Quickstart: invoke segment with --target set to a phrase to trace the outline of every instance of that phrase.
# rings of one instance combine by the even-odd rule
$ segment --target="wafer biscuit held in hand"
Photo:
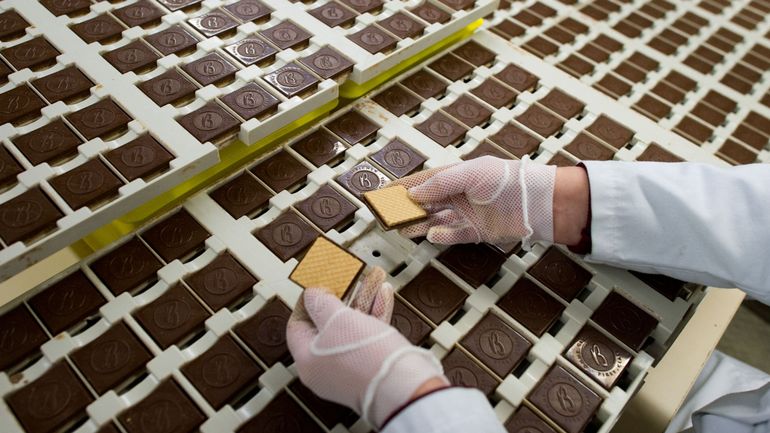
[[[292,273],[290,279],[304,288],[322,288],[330,291],[341,300],[346,294],[364,268],[362,261],[324,237],[319,237],[313,244]]]
[[[403,185],[395,185],[368,192],[364,194],[364,198],[367,204],[383,227],[387,230],[389,230],[422,220],[427,218],[428,214],[421,206],[413,201],[409,196],[408,190]]]

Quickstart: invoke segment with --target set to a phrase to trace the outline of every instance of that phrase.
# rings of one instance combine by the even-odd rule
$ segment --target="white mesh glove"
[[[395,411],[407,402],[419,387],[430,379],[440,377],[447,383],[440,363],[430,351],[411,345],[396,329],[389,325],[393,306],[393,289],[388,283],[383,284],[385,274],[380,268],[376,269],[367,277],[352,303],[353,308],[347,307],[337,298],[322,289],[307,289],[298,303],[287,325],[287,343],[294,359],[302,383],[322,398],[348,406],[377,428]]]
[[[521,161],[506,160],[490,156],[485,156],[449,166],[420,172],[391,183],[404,185],[414,200],[422,205],[430,214],[427,220],[402,229],[402,234],[409,237],[426,236],[430,242],[440,244],[475,243],[484,242],[500,245],[522,240],[523,247],[528,250],[532,240],[553,241],[553,198],[556,168],[532,162],[527,156]]]

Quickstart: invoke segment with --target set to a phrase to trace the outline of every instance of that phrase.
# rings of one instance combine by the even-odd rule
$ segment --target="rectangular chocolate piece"
[[[650,274],[633,271],[628,271],[633,275],[662,295],[671,301],[675,301],[677,297],[681,294],[690,283],[685,282],[668,276],[657,274]]]
[[[617,149],[621,148],[630,142],[634,136],[634,132],[618,123],[605,115],[600,115],[586,130]]]
[[[495,60],[496,56],[493,52],[483,47],[478,43],[474,41],[468,41],[452,51],[454,54],[478,67],[485,65],[490,65]]]
[[[373,166],[369,163],[364,161],[358,164],[335,179],[340,184],[357,198],[362,199],[365,192],[376,190],[384,186],[389,180],[381,171]]]
[[[21,125],[40,117],[40,110],[48,104],[27,85],[22,85],[0,94],[0,124],[11,123],[15,125]]]
[[[408,306],[398,298],[396,298],[391,319],[391,324],[414,345],[419,346],[426,342],[428,337],[433,330],[432,326],[418,315]]]
[[[376,11],[381,10],[384,2],[384,0],[341,0],[342,4],[343,3],[360,14],[370,12],[374,15]]]
[[[106,140],[114,133],[125,130],[128,124],[132,119],[115,103],[110,99],[104,99],[94,104],[79,110],[66,116],[67,120],[88,140],[98,137]]]
[[[180,388],[174,379],[167,379],[162,382],[146,397],[142,400],[118,415],[118,420],[128,433],[146,433],[187,432],[195,431],[198,426],[207,419],[195,404]]]
[[[203,247],[204,242],[210,235],[184,208],[174,214],[155,224],[140,235],[143,240],[161,256],[167,263],[177,259],[182,259],[194,251]]]
[[[129,181],[140,178],[147,178],[157,173],[168,169],[170,161],[175,157],[152,137],[148,134],[144,134],[138,138],[105,154],[105,158],[110,162],[114,168]]]
[[[190,9],[193,9],[204,0],[156,0],[171,11]]]
[[[315,90],[319,82],[318,78],[311,74],[294,62],[292,62],[262,77],[266,81],[288,98],[295,96],[301,96]]]
[[[568,433],[577,433],[582,431],[594,416],[602,401],[600,397],[571,374],[556,364],[546,374],[527,398],[530,402]]]
[[[355,256],[324,237],[318,237],[300,262],[290,275],[289,279],[305,289],[312,288],[321,288],[327,290],[339,298],[344,298],[348,291],[353,285],[365,266],[363,262]]]
[[[224,103],[239,116],[244,120],[248,120],[254,118],[263,119],[275,113],[279,104],[279,100],[259,85],[255,83],[249,83],[243,87],[221,98]]]
[[[276,25],[267,29],[260,31],[260,34],[279,49],[284,50],[291,48],[298,49],[303,46],[306,46],[311,36],[312,35],[301,27],[290,21],[282,21]]]
[[[144,244],[137,238],[133,238],[124,244],[91,263],[90,267],[113,294],[117,296],[124,292],[142,286],[156,276],[156,272],[162,267],[161,263]]]
[[[210,102],[199,109],[177,120],[186,130],[202,143],[209,142],[217,142],[230,137],[237,133],[241,122],[217,103]]]
[[[571,302],[578,294],[590,281],[592,277],[591,273],[583,268],[556,247],[550,247],[543,255],[527,272],[566,301]]]
[[[261,242],[280,259],[285,262],[298,255],[308,247],[320,234],[291,209],[280,215],[276,219],[259,230],[256,234],[257,239]]]
[[[0,186],[12,185],[17,182],[17,175],[23,172],[25,170],[12,155],[8,151],[4,146],[0,146]]]
[[[397,138],[391,141],[380,150],[371,156],[371,159],[376,162],[387,171],[396,178],[406,177],[421,168],[427,159]]]
[[[477,87],[471,90],[471,93],[478,97],[480,99],[498,109],[513,104],[517,95],[514,91],[508,88],[492,77],[490,77]]]
[[[357,418],[356,414],[348,407],[320,398],[312,391],[302,384],[300,380],[296,380],[289,385],[289,389],[327,428],[332,429],[338,424],[342,424],[347,427],[352,426]]]
[[[525,405],[521,405],[517,411],[505,422],[504,426],[509,433],[528,433],[532,432],[543,433],[556,433],[556,431],[548,424],[544,421]]]
[[[94,83],[87,77],[75,66],[71,66],[33,81],[31,83],[46,99],[51,104],[60,101],[70,102],[76,100],[84,99],[90,95],[90,89]]]
[[[451,81],[457,81],[471,74],[474,70],[474,66],[468,63],[451,53],[448,53],[427,65],[436,72]]]
[[[497,305],[508,314],[537,336],[541,337],[559,318],[565,306],[526,277],[522,277],[498,300]]]
[[[575,338],[566,351],[565,357],[606,389],[611,389],[623,373],[630,362],[632,356],[629,352],[623,349],[590,325],[586,325]]]
[[[471,97],[467,95],[462,95],[454,102],[443,109],[444,111],[470,128],[482,125],[486,122],[488,122],[492,114],[492,111],[488,109]]]
[[[347,36],[347,38],[354,42],[354,43],[372,54],[383,52],[387,52],[393,49],[397,43],[397,39],[381,29],[373,25],[370,25],[357,32]]]
[[[233,218],[237,219],[245,215],[250,215],[266,207],[272,194],[248,172],[244,172],[211,192],[210,196],[214,200],[228,212]]]
[[[401,81],[401,84],[421,97],[426,99],[437,96],[445,93],[447,86],[447,84],[434,74],[424,69],[422,69],[406,78]]]
[[[311,196],[295,205],[295,206],[303,215],[324,232],[337,228],[352,220],[354,215],[358,208],[329,184],[324,184]]]
[[[499,384],[498,380],[482,368],[473,360],[458,348],[454,348],[442,361],[444,373],[447,378],[453,386],[473,388],[477,388],[488,397],[492,395]]]
[[[116,69],[121,73],[134,72],[140,73],[140,72],[154,69],[156,63],[160,56],[154,51],[143,40],[137,40],[122,47],[104,54],[104,58]]]
[[[160,32],[154,33],[144,37],[146,41],[165,56],[171,54],[176,54],[180,56],[184,54],[195,50],[198,39],[180,25],[174,25]]]
[[[580,101],[568,95],[559,89],[555,88],[539,101],[540,103],[552,111],[566,119],[574,117],[583,112],[585,105]]]
[[[97,312],[98,308],[106,302],[104,298],[82,271],[76,271],[48,287],[48,288],[29,299],[28,303],[52,334],[55,335],[79,323]]]
[[[510,64],[494,76],[499,80],[508,85],[521,92],[533,90],[537,84],[538,78],[529,72],[515,65]]]
[[[19,14],[16,11],[11,9],[0,14],[0,23],[2,23],[0,30],[0,40],[5,41],[16,39],[25,35],[27,26],[29,28],[29,23]]]
[[[0,205],[0,215],[4,216],[0,221],[0,237],[8,246],[18,241],[25,241],[33,238],[56,227],[56,222],[64,215],[51,201],[40,188],[36,186]]]
[[[403,12],[398,12],[383,20],[381,20],[377,23],[391,33],[402,39],[409,38],[416,38],[423,34],[425,26],[412,18]]]
[[[129,27],[140,26],[145,27],[150,27],[160,22],[161,17],[166,13],[156,6],[149,0],[140,0],[129,5],[112,11],[112,14]]]
[[[506,256],[498,249],[490,245],[481,243],[482,244],[469,244],[455,245],[450,247],[444,251],[438,256],[438,260],[450,270],[474,287],[478,287],[489,281],[499,270],[502,265],[506,260]]]
[[[421,99],[412,94],[399,85],[393,85],[373,97],[373,100],[396,116],[400,116],[404,114],[410,113],[417,109],[421,103]]]
[[[522,336],[509,325],[493,314],[487,313],[468,333],[460,342],[462,346],[483,363],[499,377],[504,379],[525,357],[532,345],[529,341]]]
[[[562,130],[564,125],[563,121],[537,105],[532,105],[523,113],[515,118],[516,120],[541,136],[547,138]]]
[[[97,393],[101,395],[127,381],[133,376],[143,369],[153,356],[150,352],[127,325],[122,321],[113,325],[94,340],[69,355],[73,362]]]
[[[305,433],[323,433],[324,431],[286,392],[281,392],[260,412],[237,430],[237,433],[283,433],[287,432],[289,427],[293,431]]]
[[[358,112],[352,110],[326,124],[325,127],[351,145],[361,142],[365,143],[369,140],[374,137],[378,130],[379,126]]]
[[[435,324],[443,322],[462,306],[468,294],[436,269],[431,266],[422,271],[399,291],[399,294]]]
[[[485,156],[493,156],[498,158],[507,159],[511,158],[511,156],[503,151],[498,147],[488,141],[485,141],[478,144],[472,151],[462,157],[463,160],[469,160]]]
[[[53,14],[56,16],[67,15],[78,15],[86,13],[89,9],[91,4],[91,0],[70,0],[66,2],[54,0],[40,0],[40,3]]]
[[[307,12],[323,23],[330,27],[342,26],[346,26],[355,20],[356,14],[334,0],[329,2],[314,9],[308,10]]]
[[[335,137],[325,129],[319,129],[291,144],[291,147],[306,159],[316,166],[321,166],[330,163],[344,154],[346,147]]]
[[[258,38],[247,38],[224,47],[227,52],[245,66],[249,66],[254,64],[261,65],[271,64],[275,60],[275,56],[278,51],[268,43]]]
[[[306,57],[299,59],[300,63],[308,68],[323,79],[334,78],[351,71],[353,67],[353,63],[350,59],[329,46],[325,46],[314,53]]]
[[[253,174],[277,193],[290,188],[305,181],[306,177],[310,172],[310,169],[285,150],[281,150],[250,169]]]
[[[39,346],[48,340],[47,335],[24,304],[19,304],[18,306],[0,316],[0,345],[3,355],[0,359],[0,371],[4,371],[26,359],[39,349]]]
[[[56,49],[42,36],[38,36],[25,42],[3,49],[0,53],[16,70],[21,70],[27,68],[34,70],[44,69],[49,66],[55,63],[56,57],[61,53]]]
[[[229,305],[242,298],[251,291],[258,280],[247,270],[228,252],[224,252],[217,257],[204,267],[190,276],[185,277],[185,281],[192,290],[215,312]]]
[[[516,125],[512,124],[506,124],[494,135],[488,139],[508,152],[520,158],[527,154],[530,154],[538,149],[540,145],[540,140]]]
[[[428,1],[424,1],[422,4],[410,10],[410,12],[414,14],[430,24],[447,22],[451,18],[450,14]]]
[[[280,361],[289,366],[291,355],[286,344],[286,326],[292,311],[277,297],[273,297],[269,300],[250,318],[234,327],[234,331],[248,347],[255,354],[269,367]]]
[[[85,206],[92,207],[118,194],[118,188],[124,184],[100,159],[96,158],[86,162],[63,174],[48,180],[51,185],[74,211]]]
[[[404,225],[411,224],[424,219],[428,217],[428,213],[418,204],[413,201],[409,196],[407,189],[401,185],[395,185],[364,193],[364,198],[368,206],[372,211],[379,222],[385,230],[390,230]]]
[[[594,322],[609,332],[636,352],[642,348],[647,339],[657,326],[658,320],[649,313],[636,305],[617,292],[612,291],[594,312],[591,318]]]
[[[415,129],[421,132],[444,147],[454,145],[461,140],[465,136],[467,129],[440,112],[436,112],[422,123],[415,126]]]
[[[178,103],[193,99],[195,93],[198,88],[196,85],[175,69],[172,69],[138,85],[139,89],[151,99],[159,106]]]
[[[253,22],[265,21],[269,19],[273,10],[259,0],[241,0],[224,7],[227,11],[240,20],[244,22],[255,21]]]
[[[682,162],[683,160],[670,152],[654,143],[650,143],[643,153],[637,157],[637,161],[646,161],[669,162]]]
[[[196,81],[202,86],[206,86],[210,84],[214,84],[218,86],[231,82],[233,80],[238,69],[221,55],[216,51],[199,59],[184,65],[181,68]]]
[[[563,149],[574,155],[578,159],[582,161],[589,160],[611,160],[616,152],[596,140],[587,134],[581,133]]]
[[[134,312],[133,315],[136,319],[161,348],[165,349],[171,345],[176,343],[203,325],[209,314],[204,308],[189,292],[182,284],[177,283],[169,288],[155,300]]]

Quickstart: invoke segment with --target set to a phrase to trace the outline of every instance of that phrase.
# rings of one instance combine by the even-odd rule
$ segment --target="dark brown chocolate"
[[[487,141],[485,141],[478,144],[472,151],[465,155],[462,159],[465,160],[469,160],[477,158],[484,156],[492,156],[509,160],[510,156],[504,152],[498,147]]]
[[[456,10],[466,10],[472,8],[475,4],[475,0],[438,0],[442,3]]]
[[[246,38],[225,47],[224,48],[228,53],[244,65],[248,66],[254,64],[268,64],[274,61],[277,50],[265,41],[257,38]]]
[[[593,417],[602,401],[601,397],[587,387],[572,375],[557,364],[549,370],[533,391],[527,398],[530,402],[568,433],[576,433],[581,432]]]
[[[424,1],[422,4],[409,11],[430,24],[439,23],[446,23],[451,17],[451,15],[428,1]]]
[[[655,120],[659,120],[669,115],[672,109],[670,105],[651,95],[647,94],[640,98],[632,108]]]
[[[728,139],[723,144],[718,150],[715,155],[734,165],[737,164],[749,164],[755,162],[758,155],[754,150],[736,141]]]
[[[241,0],[232,4],[224,6],[227,11],[243,22],[258,21],[268,20],[273,10],[259,0]]]
[[[43,375],[14,393],[6,397],[6,401],[25,431],[33,433],[39,433],[52,431],[64,426],[70,419],[78,419],[86,416],[85,411],[86,406],[92,402],[93,398],[68,365],[66,361],[60,361],[52,366]]]
[[[342,26],[346,26],[355,20],[356,14],[334,0],[327,3],[314,9],[310,10],[307,12],[323,23],[330,27]]]
[[[642,309],[618,293],[613,291],[594,312],[591,318],[594,322],[609,332],[632,349],[637,351],[641,349],[647,339],[657,326],[658,320],[646,311]]]
[[[228,14],[218,8],[203,15],[193,18],[188,19],[188,23],[196,30],[206,37],[211,37],[218,36],[223,39],[230,37],[234,32],[239,23]]]
[[[513,371],[516,366],[522,361],[532,346],[532,344],[517,332],[509,325],[493,314],[487,313],[468,333],[460,342],[462,346],[483,363],[499,377],[504,378]]]
[[[26,33],[26,28],[29,27],[29,23],[20,15],[14,10],[8,10],[0,14],[0,40],[5,41],[16,39],[25,35]]]
[[[460,125],[447,116],[437,111],[425,121],[415,127],[416,129],[441,145],[445,147],[455,144],[462,139],[467,131],[466,128]]]
[[[288,98],[298,95],[302,95],[315,89],[319,83],[319,79],[311,74],[294,62],[292,62],[262,77],[269,83]]]
[[[587,325],[579,333],[565,352],[565,357],[589,376],[607,389],[611,389],[625,370],[631,359],[631,354],[616,344],[593,327]]]
[[[82,99],[90,95],[90,89],[94,83],[87,77],[75,66],[70,66],[60,71],[43,77],[33,81],[31,83],[43,96],[50,103],[54,103],[58,101],[63,101],[67,102],[71,100]]]
[[[566,119],[569,119],[576,116],[582,112],[585,106],[582,102],[568,95],[559,89],[555,88],[539,101],[542,105],[550,109],[550,110]]]
[[[121,73],[145,71],[149,69],[154,69],[157,61],[160,57],[148,44],[141,40],[137,40],[120,48],[104,54],[104,58]]]
[[[211,84],[219,85],[230,81],[234,78],[235,74],[238,70],[235,66],[219,54],[215,52],[182,66],[182,69],[190,75],[195,80],[203,86]]]
[[[441,323],[453,314],[456,310],[462,306],[468,294],[433,267],[428,267],[422,271],[399,291],[400,295],[407,301],[414,306],[435,324]]]
[[[312,391],[302,384],[300,380],[296,380],[289,385],[289,389],[327,428],[332,429],[338,424],[342,424],[348,427],[352,425],[357,418],[354,412],[348,407],[326,400],[320,398]]]
[[[256,83],[250,83],[245,86],[221,98],[222,102],[242,118],[246,120],[254,118],[264,119],[276,111],[279,103],[278,99]]]
[[[98,431],[97,429],[97,433],[120,433],[120,432],[112,421],[110,423],[103,425]]]
[[[82,271],[76,271],[50,286],[45,290],[31,298],[28,302],[30,306],[53,335],[57,334],[72,327],[95,313],[105,302],[104,298]]]
[[[616,152],[612,149],[596,140],[587,134],[581,132],[571,143],[563,148],[578,159],[583,161],[588,160],[611,160]]]
[[[484,284],[492,278],[499,270],[502,265],[505,261],[506,257],[500,250],[487,244],[469,244],[455,245],[442,252],[437,259],[450,270],[474,287],[478,287]]]
[[[495,78],[521,92],[532,90],[534,89],[538,82],[538,78],[529,72],[515,65],[512,64],[505,67],[505,68],[495,75]]]
[[[621,148],[630,142],[634,135],[634,132],[606,116],[601,114],[586,130],[617,149]]]
[[[491,64],[495,60],[496,56],[493,52],[483,47],[478,43],[474,41],[469,41],[452,51],[454,54],[478,67]]]
[[[4,84],[8,82],[8,76],[13,72],[9,66],[0,58],[0,84]]]
[[[494,377],[483,369],[473,360],[458,348],[454,348],[442,361],[445,376],[453,386],[473,388],[477,388],[489,397],[493,394],[499,383]]]
[[[428,65],[430,68],[444,77],[451,81],[457,81],[470,75],[474,69],[473,65],[464,61],[458,57],[451,53],[447,53]]]
[[[142,433],[193,432],[206,418],[192,400],[184,393],[173,379],[167,379],[162,382],[146,397],[138,403],[119,414],[117,418],[120,423],[128,433]]]
[[[335,137],[330,133],[324,129],[319,129],[312,133],[295,142],[291,147],[306,159],[316,166],[321,166],[329,163],[341,156],[345,151],[346,147]]]
[[[287,151],[281,150],[258,164],[251,169],[251,172],[277,193],[290,188],[304,181],[311,171]]]
[[[370,53],[375,54],[381,52],[386,52],[391,50],[396,46],[397,39],[387,33],[383,30],[373,25],[370,25],[357,32],[347,36],[352,41]]]
[[[379,151],[372,155],[371,159],[376,162],[388,172],[396,178],[404,177],[421,168],[426,159],[400,140],[395,138]]]
[[[505,39],[509,39],[517,37],[523,35],[526,31],[526,29],[520,25],[510,20],[506,19],[496,25],[492,27],[490,27],[490,31],[497,34]]]
[[[437,96],[446,92],[447,84],[435,75],[424,69],[421,70],[402,80],[401,84],[425,99]]]
[[[0,95],[0,124],[9,123],[16,125],[23,124],[40,117],[40,110],[48,104],[27,85],[22,85]]]
[[[90,267],[113,294],[117,296],[124,292],[137,288],[152,280],[158,270],[162,267],[161,263],[139,239],[133,238],[119,247],[91,263]]]
[[[217,142],[233,135],[239,130],[240,121],[218,104],[214,102],[210,102],[199,109],[182,117],[178,121],[183,127],[202,143],[207,142]]]
[[[574,54],[571,54],[565,59],[560,63],[556,66],[575,77],[580,77],[584,75],[587,75],[593,72],[594,68],[593,64]]]
[[[532,105],[523,113],[515,118],[516,120],[533,131],[546,138],[559,132],[564,127],[564,122],[541,107],[537,105]]]
[[[48,340],[48,337],[24,304],[20,305],[3,314],[0,318],[0,349],[4,355],[0,358],[0,371],[4,371],[27,358],[34,352],[38,350],[39,346]]]
[[[264,371],[254,360],[247,355],[228,334],[221,338],[208,350],[181,368],[182,372],[215,410],[219,409],[240,391],[253,384]]]
[[[174,25],[165,30],[144,37],[147,42],[164,55],[175,54],[181,55],[189,51],[193,51],[198,43],[198,39],[180,25]]]
[[[281,50],[285,50],[291,48],[299,48],[302,46],[306,46],[311,36],[311,34],[291,21],[282,21],[276,25],[267,29],[260,31],[260,34],[270,42]]]
[[[669,162],[682,162],[683,160],[667,150],[652,142],[645,150],[642,154],[637,157],[637,161],[646,161]]]
[[[515,100],[517,95],[513,90],[509,89],[500,83],[495,79],[490,77],[477,87],[471,90],[473,94],[482,100],[496,108],[500,108],[511,105]]]
[[[160,255],[163,260],[170,262],[176,259],[182,259],[194,251],[202,248],[205,240],[210,236],[207,230],[200,225],[184,208],[152,226],[140,235],[143,240]]]
[[[357,11],[358,13],[363,14],[369,12],[373,12],[382,9],[384,2],[383,0],[339,0],[343,3],[352,9]]]
[[[96,158],[86,162],[63,174],[50,179],[49,183],[73,210],[86,206],[92,207],[116,195],[123,183],[100,159]]]
[[[77,24],[72,25],[70,28],[86,43],[98,42],[103,43],[107,43],[120,38],[121,33],[125,29],[122,24],[110,15],[105,13]]]
[[[691,284],[674,278],[658,274],[650,274],[633,271],[628,271],[633,275],[662,295],[673,302],[686,288],[686,287]]]
[[[533,282],[527,278],[520,278],[506,294],[501,297],[497,305],[503,310],[538,337],[542,336],[558,319],[565,307]]]
[[[711,139],[714,130],[710,127],[690,116],[684,116],[674,129],[677,132],[692,140],[697,144],[705,143]],[[762,141],[762,148],[767,140],[763,138]]]
[[[486,108],[471,97],[467,95],[461,95],[455,102],[444,108],[444,111],[470,128],[481,125],[488,121],[492,115],[492,111]]]
[[[410,113],[417,109],[421,104],[421,100],[400,86],[396,84],[384,90],[372,98],[373,100],[396,116],[400,116],[404,114]]]
[[[129,181],[139,178],[146,178],[165,170],[169,167],[169,163],[175,157],[168,151],[149,134],[145,134],[134,140],[105,154],[105,158]]]
[[[299,62],[311,70],[317,75],[324,79],[334,78],[340,75],[351,71],[353,67],[353,62],[348,58],[329,46],[325,46],[314,53],[306,57],[299,59]]]
[[[291,311],[279,298],[275,297],[270,300],[257,311],[255,315],[233,328],[237,336],[241,338],[248,348],[270,367],[279,362],[284,362],[285,366],[291,358],[286,342],[286,327]]]
[[[354,214],[358,208],[341,194],[328,184],[324,184],[311,196],[296,205],[296,208],[307,218],[324,232],[337,228],[352,220]]]
[[[140,0],[129,5],[112,11],[113,15],[129,27],[139,26],[146,27],[150,27],[160,23],[160,20],[164,13],[161,9],[156,6],[149,0]]]
[[[367,162],[362,162],[336,178],[337,182],[359,199],[362,199],[363,193],[380,188],[386,184],[389,180],[382,172]]]
[[[60,53],[57,49],[52,46],[42,35],[25,42],[3,49],[0,53],[16,70],[21,70],[27,68],[34,70],[44,69],[54,63],[56,58]]]
[[[389,17],[377,23],[391,33],[402,39],[419,37],[423,33],[425,26],[412,18],[405,13],[401,12],[397,12]]]
[[[348,143],[352,145],[361,142],[365,143],[377,133],[379,126],[367,118],[356,111],[350,111],[326,124],[326,128],[340,137]]]
[[[536,138],[518,126],[511,124],[506,124],[494,135],[488,139],[505,150],[520,158],[527,154],[530,154],[538,149],[540,144],[540,140]]]
[[[701,102],[692,107],[691,114],[692,114],[700,119],[705,121],[710,124],[714,126],[720,126],[726,119],[726,114],[714,108],[707,104]],[[770,124],[770,118],[767,123]]]
[[[530,409],[527,406],[521,405],[517,411],[505,422],[504,426],[509,433],[556,433],[556,431],[544,421],[540,418]]]
[[[320,235],[317,231],[293,211],[287,211],[282,214],[273,221],[261,229],[256,233],[256,237],[269,249],[284,262],[304,251]]]
[[[183,285],[177,283],[169,288],[159,297],[147,305],[137,310],[132,314],[135,318],[162,349],[176,343],[203,325],[204,320],[208,318],[209,314],[204,308],[189,292]]]
[[[53,14],[57,16],[66,15],[71,15],[73,16],[87,13],[91,5],[91,0],[70,0],[66,1],[56,0],[40,0],[40,3]]]
[[[210,193],[211,198],[213,199],[229,213],[232,217],[237,219],[244,215],[249,215],[258,211],[266,206],[272,194],[249,173],[245,172],[219,187]]]
[[[167,8],[172,11],[190,9],[194,8],[204,0],[156,0],[160,3]]]
[[[100,395],[123,383],[144,368],[145,364],[151,360],[153,356],[145,346],[122,320],[115,324],[91,342],[69,355],[76,366],[93,388]]]
[[[324,432],[302,408],[285,392],[280,392],[264,409],[238,429],[236,433],[322,433]]]
[[[104,99],[94,104],[79,110],[66,116],[67,120],[88,140],[98,137],[108,139],[111,134],[124,130],[132,119],[115,103],[110,99]]]
[[[709,91],[703,98],[702,100],[708,103],[717,108],[721,111],[727,114],[733,112],[737,107],[737,103],[731,99],[715,91]]]
[[[203,268],[185,279],[192,290],[215,312],[231,304],[246,295],[258,281],[252,274],[248,271],[229,253],[225,252],[218,256]]]
[[[592,274],[576,263],[572,259],[555,247],[550,247],[528,272],[535,278],[568,302],[572,301],[584,287],[588,284],[592,277]]]
[[[433,329],[430,324],[420,317],[409,307],[402,301],[398,297],[395,301],[391,321],[391,325],[393,326],[413,344],[419,346],[426,342],[427,338]]]
[[[18,162],[4,147],[0,146],[0,186],[11,185],[17,183],[17,175],[24,171],[23,167]]]
[[[58,209],[40,188],[36,186],[0,205],[0,236],[7,245],[33,238],[56,227],[56,221],[63,216],[62,212]]]

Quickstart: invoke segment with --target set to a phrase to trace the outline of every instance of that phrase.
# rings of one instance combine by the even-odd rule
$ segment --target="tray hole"
[[[260,207],[247,216],[251,219],[256,219],[260,217],[266,213],[270,208],[269,204],[264,206]]]
[[[287,188],[286,190],[291,193],[294,193],[307,186],[307,182],[308,181],[304,180],[300,182]]]
[[[66,423],[64,427],[61,427],[60,432],[72,432],[76,431],[80,427],[84,425],[90,418],[83,412],[80,417],[73,419]]]
[[[463,316],[464,316],[466,312],[464,309],[461,308],[451,316],[449,320],[448,320],[450,324],[454,325],[458,323]]]
[[[524,250],[526,249],[521,248],[516,252],[516,256],[520,257],[518,258],[523,258],[527,255],[528,251]]]
[[[498,273],[497,273],[490,278],[486,283],[487,287],[492,287],[503,278],[500,272],[498,270]]]
[[[531,364],[531,362],[529,359],[525,358],[526,359],[522,360],[512,373],[514,376],[518,378],[522,377]]]
[[[75,325],[67,331],[73,337],[83,332],[91,327],[99,321],[102,317],[98,315],[93,315],[87,318],[83,321]]]
[[[116,394],[120,395],[129,390],[133,388],[144,380],[150,374],[145,370],[143,370],[131,376],[127,379],[113,388]]]
[[[592,292],[592,291],[587,288],[583,288],[577,295],[577,299],[581,301],[581,302],[585,302]]]
[[[565,323],[560,317],[547,331],[547,333],[553,336],[556,336],[560,330],[564,327]]]
[[[199,339],[205,335],[207,331],[205,327],[201,327],[198,331],[193,333],[187,337],[186,337],[181,340],[176,344],[181,351],[193,344]]]
[[[379,258],[382,255],[380,251],[378,250],[373,250],[372,252],[372,256]]]
[[[158,280],[157,276],[156,276],[145,282],[140,284],[128,292],[133,296],[139,295],[147,290],[157,284]]]
[[[252,290],[235,300],[228,309],[231,311],[236,311],[245,305],[254,298],[254,291]]]
[[[393,269],[390,273],[391,276],[395,277],[400,274],[403,270],[407,268],[407,266],[405,262],[401,262],[397,267]]]
[[[258,394],[261,389],[257,380],[255,382],[252,386],[247,388],[233,398],[231,406],[235,409],[237,409],[243,406],[255,396]]]

